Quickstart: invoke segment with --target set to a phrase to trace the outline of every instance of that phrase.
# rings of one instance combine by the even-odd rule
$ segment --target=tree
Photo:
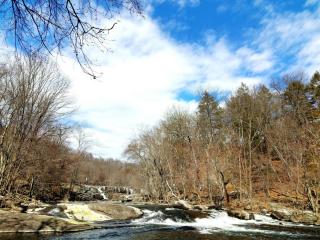
[[[307,92],[307,88],[304,82],[304,76],[302,72],[297,74],[290,74],[286,75],[283,79],[287,86],[283,93],[284,106],[284,110],[292,116],[299,124],[303,124],[310,120],[312,116],[311,115],[311,110],[312,106],[308,100]]]
[[[27,53],[41,52],[51,54],[54,50],[59,52],[66,46],[70,46],[77,60],[84,72],[94,77],[95,75],[85,49],[87,45],[93,44],[102,46],[106,36],[115,26],[118,23],[112,18],[117,14],[124,9],[140,14],[141,12],[141,5],[139,0],[91,0],[87,1],[79,0],[37,0],[33,1],[23,0],[0,0],[0,8],[1,20],[0,24],[6,32],[9,43],[13,41],[17,50]],[[103,26],[96,21],[101,17],[105,17],[110,20],[107,26]]]
[[[313,111],[312,117],[316,119],[319,119],[320,117],[320,74],[317,70],[317,72],[315,72],[308,85],[307,86],[307,92],[310,104],[312,105]]]
[[[62,77],[53,65],[45,59],[34,56],[27,58],[16,59],[15,61],[4,66],[5,72],[0,79],[0,100],[1,98],[0,107],[0,193],[10,192],[15,182],[22,172],[26,159],[33,147],[38,144],[44,139],[58,139],[61,132],[61,121],[69,112],[69,102],[67,98],[68,81]]]
[[[218,103],[213,96],[210,95],[208,91],[204,91],[202,94],[201,99],[198,106],[197,116],[197,120],[200,133],[202,140],[206,145],[214,141],[214,137],[216,136],[220,129],[222,125],[222,110],[219,106]]]
[[[222,120],[222,116],[223,112],[214,97],[210,95],[208,91],[204,91],[201,95],[201,99],[198,105],[197,114],[197,129],[201,144],[202,149],[201,150],[205,152],[206,166],[206,176],[208,195],[210,202],[213,198],[213,188],[214,182],[220,182],[220,176],[222,177],[222,181],[220,185],[224,187],[224,178],[223,171],[221,167],[216,161],[219,149],[219,142],[221,141],[222,133],[221,134],[223,124]]]

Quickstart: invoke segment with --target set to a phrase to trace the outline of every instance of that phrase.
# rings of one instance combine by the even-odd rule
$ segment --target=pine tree
[[[222,124],[222,109],[220,108],[218,103],[212,95],[210,95],[208,91],[204,91],[201,98],[200,102],[198,106],[197,116],[198,118],[198,126],[200,134],[201,140],[202,140],[204,144],[209,144],[209,143],[214,141],[216,135],[218,135],[220,129]]]

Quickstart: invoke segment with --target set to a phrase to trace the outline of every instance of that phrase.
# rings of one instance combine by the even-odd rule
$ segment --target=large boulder
[[[254,214],[252,213],[250,213],[244,210],[229,210],[227,211],[228,215],[229,216],[244,220],[249,220],[254,219]]]
[[[95,210],[90,208],[88,204],[82,203],[64,203],[59,205],[62,209],[66,209],[62,212],[64,212],[70,220],[71,219],[78,221],[94,222],[98,222],[110,220],[113,218],[103,213],[95,211]]]
[[[281,204],[275,203],[271,203],[269,204],[270,212],[270,216],[275,219],[279,220],[290,221],[290,218],[294,210],[283,206]]]
[[[204,211],[208,210],[208,207],[205,205],[195,205],[194,208],[196,210]]]
[[[124,220],[135,219],[140,217],[144,214],[143,213],[140,209],[134,207],[121,204],[113,204],[102,202],[96,202],[98,203],[93,203],[89,204],[89,208],[92,210],[96,212],[102,213],[106,215],[112,219],[120,220]]]
[[[315,224],[318,220],[318,219],[317,215],[310,211],[296,211],[295,213],[294,211],[290,217],[290,221],[297,223],[310,224]]]
[[[104,200],[104,198],[102,194],[99,191],[97,187],[89,186],[81,186],[81,187],[74,191],[70,193],[70,200],[75,201],[89,201]]]
[[[282,209],[276,209],[272,210],[270,216],[273,218],[278,220],[289,221],[292,214],[292,211],[288,209],[284,209],[286,208]]]
[[[13,197],[14,196],[8,195],[7,196],[1,197],[0,202],[0,208],[5,208],[13,210],[11,211],[20,212],[25,212],[27,210],[27,206],[25,202],[24,201]]]
[[[320,223],[320,217],[318,216],[314,213],[310,211],[306,211],[289,208],[276,203],[271,203],[270,206],[271,212],[270,216],[278,220],[296,222],[294,223],[311,224],[309,225],[314,224],[316,225],[319,221]]]
[[[173,206],[173,207],[185,210],[189,210],[193,209],[193,206],[187,202],[183,200],[178,200],[180,201],[176,201]]]

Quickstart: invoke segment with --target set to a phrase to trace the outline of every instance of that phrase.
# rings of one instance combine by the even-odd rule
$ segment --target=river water
[[[205,214],[200,214],[194,211],[186,211],[170,208],[150,206],[149,207],[143,206],[144,215],[142,218],[130,221],[113,221],[101,224],[100,229],[74,233],[68,233],[60,235],[22,235],[0,236],[0,239],[9,240],[13,239],[26,240],[82,240],[86,239],[131,240],[258,240],[275,239],[273,240],[296,239],[302,240],[309,239],[320,239],[320,227],[304,225],[278,221],[262,215],[255,215],[256,219],[247,221],[229,217],[226,212],[213,210]]]

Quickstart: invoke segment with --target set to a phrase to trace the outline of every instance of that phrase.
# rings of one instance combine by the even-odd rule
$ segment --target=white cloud
[[[158,3],[162,3],[167,1],[178,5],[178,6],[182,8],[188,6],[196,6],[200,4],[200,0],[154,0],[154,2]]]
[[[178,43],[163,32],[156,22],[148,16],[144,18],[136,18],[125,16],[120,19],[120,24],[111,32],[109,38],[116,40],[109,43],[113,53],[106,53],[93,49],[89,49],[90,56],[98,61],[97,71],[104,73],[98,80],[94,80],[83,73],[77,64],[68,55],[59,60],[61,68],[66,75],[72,80],[72,86],[71,93],[79,109],[74,119],[80,122],[85,122],[88,126],[86,131],[93,141],[93,146],[91,150],[94,154],[106,157],[119,157],[138,127],[142,125],[152,125],[160,119],[169,107],[173,105],[179,105],[191,110],[196,109],[196,102],[183,100],[178,94],[182,91],[195,91],[206,88],[224,91],[234,91],[242,81],[250,85],[260,82],[261,78],[257,74],[271,67],[272,63],[267,53],[258,53],[246,47],[242,49],[232,49],[225,40],[208,40],[206,46]],[[242,71],[248,72],[253,65],[252,77],[246,76]]]
[[[262,20],[263,29],[259,34],[259,36],[255,42],[260,48],[270,52],[274,55],[274,58],[279,58],[278,61],[281,60],[286,68],[284,71],[305,70],[309,75],[320,68],[319,61],[320,50],[319,45],[320,23],[320,4],[315,11],[305,9],[299,12],[293,12],[289,13],[287,12],[279,14],[274,14],[272,17],[268,17]],[[307,5],[311,4],[313,1],[306,1]],[[286,61],[290,60],[290,64]]]
[[[320,33],[318,33],[313,36],[299,51],[298,56],[298,60],[296,64],[296,67],[303,66],[306,71],[310,74],[312,74],[316,71],[320,71]]]
[[[310,6],[314,5],[319,4],[319,1],[317,0],[306,0],[305,6]]]

